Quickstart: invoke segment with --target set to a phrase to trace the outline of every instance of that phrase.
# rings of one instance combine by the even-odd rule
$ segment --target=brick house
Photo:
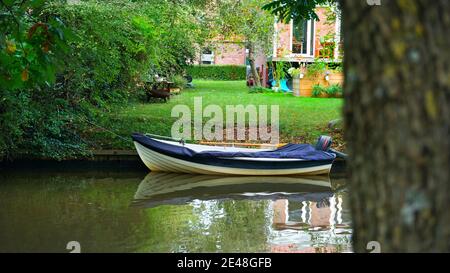
[[[330,7],[317,7],[316,12],[320,21],[311,20],[298,22],[291,21],[289,24],[279,23],[275,23],[275,36],[273,42],[273,61],[285,61],[293,63],[308,63],[312,62],[317,58],[324,58],[329,61],[338,62],[342,59],[341,47],[341,22],[338,16],[333,15],[334,13]]]
[[[271,56],[266,56],[263,54],[258,54],[256,62],[256,66],[260,72],[263,83],[267,83],[269,76],[269,68],[268,61],[277,62],[281,61],[291,63],[292,66],[297,66],[314,62],[315,59],[320,58],[326,59],[329,62],[339,63],[342,59],[341,32],[341,23],[339,18],[330,7],[326,6],[316,7],[316,12],[319,18],[319,21],[312,20],[297,22],[292,21],[288,24],[284,23],[274,23],[273,51]],[[246,65],[247,50],[243,44],[230,41],[223,41],[219,40],[215,43],[214,50],[204,50],[196,63],[206,65]]]
[[[270,252],[275,253],[322,253],[351,252],[351,247],[348,241],[351,236],[349,233],[351,219],[346,199],[339,195],[332,196],[321,200],[313,200],[300,202],[286,199],[280,199],[273,202],[271,207],[273,208],[272,219],[271,239],[269,240]],[[289,234],[290,237],[289,244],[282,235],[286,231],[296,231]]]
[[[214,43],[214,49],[204,49],[199,58],[196,62],[196,64],[209,65],[247,65],[247,59],[248,51],[243,43],[239,43],[231,41],[218,41]],[[258,54],[256,61],[257,67],[263,67],[267,62],[267,57],[263,54]]]

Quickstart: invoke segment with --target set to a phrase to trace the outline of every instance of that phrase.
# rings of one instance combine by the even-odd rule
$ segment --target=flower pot
[[[300,78],[294,78],[293,81],[293,94],[295,97],[299,97],[301,96],[300,91]]]
[[[173,94],[179,94],[181,91],[181,89],[179,88],[170,88],[170,93]]]

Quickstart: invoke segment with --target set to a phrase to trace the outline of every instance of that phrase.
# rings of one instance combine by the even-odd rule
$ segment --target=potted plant
[[[283,80],[284,79],[286,75],[284,69],[285,65],[284,62],[276,62],[275,64],[274,75],[275,85],[271,88],[276,92],[278,92],[280,90],[281,86],[281,80]]]
[[[291,76],[293,79],[293,94],[294,96],[299,97],[300,95],[300,78],[301,80],[304,76],[304,67],[296,68],[293,67],[289,69],[288,72]]]
[[[307,66],[306,65],[301,68],[303,72],[300,77],[300,96],[305,97],[312,97],[312,90],[314,85],[326,85],[325,78],[325,73],[327,70],[327,63],[322,60],[318,59],[313,63],[312,63]]]
[[[320,37],[320,41],[321,49],[319,49],[319,56],[322,58],[334,59],[334,53],[336,45],[335,41],[334,40],[334,36],[331,34],[327,34],[327,35]]]
[[[327,70],[327,63],[326,63],[322,60],[316,60],[316,61],[308,66],[307,71],[307,77],[313,80],[314,82],[315,80],[317,84],[320,84],[320,80],[321,78]]]
[[[170,89],[170,92],[176,94],[181,92],[187,85],[187,81],[183,76],[179,75],[175,75],[171,77],[170,80],[173,84]]]

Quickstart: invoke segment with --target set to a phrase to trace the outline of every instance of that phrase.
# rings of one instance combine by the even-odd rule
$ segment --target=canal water
[[[75,241],[82,252],[163,252],[259,252],[308,253],[351,252],[351,223],[348,196],[343,179],[330,179],[326,177],[281,178],[271,177],[222,177],[116,171],[40,171],[0,171],[0,252],[69,252],[67,243]]]

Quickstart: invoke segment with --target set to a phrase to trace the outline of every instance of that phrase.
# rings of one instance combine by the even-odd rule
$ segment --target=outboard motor
[[[346,159],[348,158],[347,154],[331,149],[332,142],[332,138],[328,136],[320,136],[317,143],[315,147],[317,151],[318,150],[328,152],[336,154],[336,156],[337,158]]]
[[[332,142],[332,138],[328,136],[320,136],[317,143],[315,147],[317,151],[318,150],[327,152],[331,148]]]

